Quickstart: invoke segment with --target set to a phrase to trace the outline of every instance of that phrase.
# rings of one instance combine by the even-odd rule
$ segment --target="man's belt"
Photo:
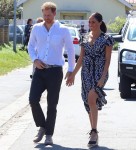
[[[46,64],[45,67],[45,69],[58,67],[62,67],[63,66],[55,65],[50,65]]]

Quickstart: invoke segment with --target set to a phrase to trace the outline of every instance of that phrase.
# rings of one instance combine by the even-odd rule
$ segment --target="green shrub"
[[[114,22],[108,24],[107,26],[108,30],[114,33],[119,33],[119,32],[125,23],[126,22],[126,18],[122,17],[116,17],[114,21]]]
[[[113,50],[118,50],[118,42],[115,42],[113,46]]]

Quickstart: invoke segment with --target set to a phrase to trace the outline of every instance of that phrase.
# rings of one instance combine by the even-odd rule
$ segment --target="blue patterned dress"
[[[100,33],[102,34],[98,37],[93,45],[90,45],[90,41],[89,43],[88,38],[89,40],[88,36],[85,38],[81,45],[84,49],[85,54],[83,60],[82,68],[81,72],[82,88],[82,97],[86,109],[89,113],[90,109],[88,103],[88,95],[90,90],[93,88],[98,95],[98,98],[96,103],[99,111],[100,110],[101,110],[103,105],[107,103],[106,99],[105,98],[106,95],[102,88],[97,87],[97,84],[101,77],[104,69],[105,61],[105,56],[106,52],[105,50],[106,46],[112,46],[114,43],[114,41],[112,37],[104,33]],[[105,83],[107,82],[108,78],[108,72],[105,79]]]

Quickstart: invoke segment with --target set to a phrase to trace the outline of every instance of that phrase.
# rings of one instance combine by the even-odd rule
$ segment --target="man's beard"
[[[51,24],[53,23],[53,20],[45,20],[46,23]]]

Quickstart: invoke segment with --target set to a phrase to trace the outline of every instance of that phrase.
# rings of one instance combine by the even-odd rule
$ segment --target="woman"
[[[81,45],[81,53],[76,66],[72,74],[66,82],[67,86],[71,86],[74,82],[75,75],[76,75],[82,65],[81,75],[82,83],[82,98],[84,102],[85,107],[89,115],[91,127],[90,135],[90,139],[88,145],[90,148],[96,146],[98,143],[98,135],[97,126],[98,114],[98,110],[101,110],[103,105],[107,103],[105,99],[106,94],[104,93],[103,88],[108,78],[108,69],[110,64],[111,54],[113,42],[113,38],[105,34],[107,30],[105,23],[103,21],[102,15],[98,13],[95,13],[90,16],[89,21],[89,27],[91,32],[88,34]]]
[[[33,24],[32,26],[33,20],[32,19],[28,19],[27,21],[27,25],[25,26],[24,37],[24,45],[23,49],[25,49],[25,46],[27,46],[29,41],[30,35],[32,28]]]

